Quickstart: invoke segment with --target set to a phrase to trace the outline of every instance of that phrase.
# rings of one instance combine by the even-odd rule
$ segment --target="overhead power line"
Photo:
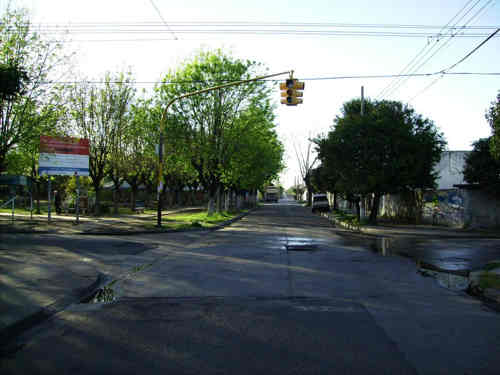
[[[418,64],[418,60],[422,58],[422,56],[428,53],[429,43],[429,39],[425,46],[420,50],[417,53],[407,65],[401,70],[400,74],[414,72],[413,67],[414,69],[415,64]],[[440,40],[441,33],[444,32],[455,19],[457,17],[462,13],[473,0],[468,0],[460,10],[450,19],[446,25],[441,28],[434,39],[434,43],[431,48],[432,49]],[[393,92],[402,85],[403,81],[402,79],[396,79],[389,83],[378,95],[379,98],[382,98],[388,94]],[[477,0],[478,2],[481,0]]]
[[[172,34],[175,40],[177,40],[178,39],[174,32],[171,29],[162,15],[160,11],[157,7],[153,0],[150,0],[150,2],[155,10],[162,21],[163,23]]]
[[[456,30],[447,26],[425,25],[381,24],[319,23],[234,22],[171,22],[167,23],[154,2],[150,0],[163,22],[93,23],[74,23],[66,26],[54,24],[40,24],[35,31],[45,35],[60,35],[63,31],[70,35],[88,35],[96,38],[92,39],[74,40],[76,42],[112,42],[176,40],[178,34],[207,36],[214,35],[238,35],[261,36],[274,35],[279,36],[342,37],[387,37],[424,38],[433,39],[437,36],[444,37],[456,34]],[[462,25],[459,29],[464,31],[459,37],[482,37],[488,35],[488,30],[493,30],[500,26],[483,26],[469,27]],[[97,38],[101,35],[116,35],[118,38]],[[172,38],[165,38],[161,36],[167,33],[171,34]]]
[[[500,76],[500,72],[443,72],[438,72],[411,74],[396,74],[374,75],[349,75],[337,76],[311,77],[301,78],[301,81],[312,81],[333,80],[356,79],[384,79],[400,77],[429,77],[438,75],[461,76]],[[226,83],[235,82],[231,80],[212,80],[208,81],[188,80],[177,81],[176,79],[171,81],[136,81],[131,83],[136,84],[152,84],[150,85],[159,84],[207,84]],[[78,84],[82,83],[97,84],[103,84],[107,83],[120,84],[124,82],[120,81],[112,81],[108,82],[100,81],[88,81],[85,80],[81,81],[45,81],[44,84],[53,84],[57,83],[62,84]],[[272,79],[263,79],[259,81],[272,82],[281,82],[284,80]]]
[[[436,36],[432,45],[428,43],[424,46],[402,71],[402,73],[416,73],[435,56],[450,46],[450,43],[458,37],[463,37],[465,30],[472,21],[480,15],[493,0],[487,0],[480,9],[471,16],[463,25],[458,26],[462,21],[482,0],[477,0],[469,7],[473,0],[469,0],[449,21]],[[383,98],[392,95],[404,85],[409,80],[408,76],[394,80],[378,94],[378,98]],[[448,32],[444,32],[447,28]]]
[[[471,56],[473,54],[486,43],[491,39],[498,33],[500,32],[500,28],[499,28],[489,36],[465,56],[457,62],[448,68],[442,71],[444,72],[450,70],[454,68],[461,63]]]
[[[370,24],[348,23],[318,22],[314,23],[264,22],[209,21],[193,22],[173,21],[168,23],[170,28],[195,27],[267,27],[294,28],[310,27],[343,28],[353,28],[360,29],[364,28],[377,29],[383,28],[398,29],[429,29],[440,30],[449,26],[448,24],[444,26],[440,25],[410,24]],[[52,23],[41,23],[38,27],[49,29],[74,28],[76,29],[107,28],[136,27],[136,28],[145,27],[153,27],[162,28],[165,22],[147,21],[149,22],[129,22],[125,23],[115,22],[76,22],[69,25],[64,25]],[[482,26],[470,26],[466,29],[477,30],[493,29],[499,25],[484,25]]]
[[[440,79],[444,77],[444,75],[451,74],[453,73],[449,73],[449,71],[457,66],[468,58],[473,54],[486,43],[491,39],[498,33],[500,32],[500,27],[487,38],[478,45],[466,55],[458,61],[449,67],[441,71],[436,73],[436,74],[440,74],[441,76],[437,78],[428,85],[425,87],[410,99],[409,102],[413,101],[414,99],[426,91],[431,87]]]

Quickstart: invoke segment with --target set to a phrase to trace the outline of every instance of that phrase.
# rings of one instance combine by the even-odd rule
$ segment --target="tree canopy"
[[[53,76],[56,72],[60,78],[71,68],[61,42],[46,40],[32,28],[27,11],[9,8],[0,19],[0,173],[9,172],[28,174],[35,180],[40,181],[37,173],[40,135],[84,137],[90,141],[89,173],[96,199],[95,210],[99,211],[99,192],[104,182],[111,180],[117,194],[123,181],[127,181],[132,190],[132,208],[139,185],[144,184],[150,198],[156,191],[156,169],[158,158],[155,150],[159,140],[161,117],[167,103],[172,99],[187,93],[225,83],[253,78],[267,71],[259,62],[236,58],[220,50],[201,52],[164,76],[152,92],[143,92],[142,98],[137,95],[132,73],[109,72],[94,81],[86,79],[70,84],[55,84]],[[181,191],[188,186],[197,191],[201,185],[209,194],[211,203],[220,191],[255,191],[275,179],[283,168],[284,148],[276,132],[274,107],[271,103],[271,88],[269,82],[255,81],[235,86],[216,90],[177,101],[169,110],[165,127],[163,178],[165,182],[162,194],[168,191]],[[115,198],[115,211],[119,203]]]
[[[497,160],[500,160],[500,90],[497,95],[496,100],[492,102],[490,107],[487,111],[485,116],[492,130],[492,136],[490,140],[490,146],[493,157]]]
[[[324,168],[331,174],[332,190],[342,193],[349,198],[356,198],[373,194],[373,203],[370,217],[370,221],[376,221],[380,197],[387,193],[398,193],[419,188],[434,188],[436,176],[433,172],[434,166],[438,163],[446,143],[442,135],[437,130],[433,122],[415,113],[413,109],[397,101],[366,101],[364,115],[360,114],[361,105],[360,100],[356,99],[344,104],[340,115],[335,118],[333,127],[327,136],[317,139],[318,154]]]
[[[67,64],[66,57],[62,51],[62,46],[60,42],[43,39],[31,26],[27,12],[21,9],[13,10],[8,8],[0,20],[0,81],[1,85],[0,100],[0,172],[7,170],[6,159],[7,155],[13,148],[18,147],[25,142],[31,143],[40,136],[40,126],[47,123],[46,116],[50,117],[51,126],[55,126],[52,112],[46,108],[58,106],[61,98],[55,85],[47,83],[50,74],[58,70],[60,74],[65,69],[60,69],[62,65]],[[38,121],[33,121],[34,117]]]
[[[490,148],[492,137],[487,138],[483,138],[473,143],[473,150],[466,157],[464,171],[464,180],[471,184],[480,184],[483,189],[495,195],[500,197],[500,161],[494,158]]]
[[[282,167],[283,148],[276,135],[274,128],[273,108],[270,104],[270,90],[265,83],[257,81],[213,91],[179,100],[172,105],[167,117],[166,133],[168,138],[171,131],[177,135],[176,140],[177,147],[183,147],[184,159],[196,171],[198,179],[209,193],[211,203],[215,198],[216,192],[225,187],[236,187],[240,189],[255,189],[267,179],[275,177]],[[183,94],[228,82],[248,79],[256,76],[263,67],[255,61],[237,59],[218,50],[214,52],[201,52],[192,60],[186,62],[177,71],[169,73],[157,89],[160,106],[165,106],[168,101]],[[255,157],[260,150],[260,163]],[[209,212],[213,208],[210,203]],[[258,167],[265,166],[264,170]],[[256,171],[261,173],[255,176]]]

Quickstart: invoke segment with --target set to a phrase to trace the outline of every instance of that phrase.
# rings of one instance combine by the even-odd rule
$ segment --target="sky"
[[[125,24],[148,23],[139,30],[154,29],[153,33],[69,33],[70,42],[64,48],[76,52],[75,63],[78,74],[91,78],[100,78],[106,72],[131,68],[137,82],[157,82],[163,74],[177,67],[200,50],[221,48],[237,57],[261,62],[273,73],[294,70],[294,77],[305,81],[304,103],[295,107],[279,105],[279,88],[275,88],[277,131],[286,148],[285,160],[287,167],[280,177],[280,184],[290,187],[300,175],[296,152],[306,155],[308,139],[329,131],[344,102],[360,96],[362,85],[367,98],[398,100],[411,105],[417,113],[433,121],[446,138],[449,150],[471,150],[473,141],[490,135],[490,128],[483,115],[500,90],[500,75],[437,75],[430,77],[413,77],[403,80],[395,78],[338,78],[348,76],[394,75],[402,72],[433,73],[447,69],[462,59],[500,26],[500,1],[496,0],[370,0],[345,1],[331,0],[288,1],[192,0],[175,1],[159,0],[19,0],[10,2],[29,8],[34,24],[55,24],[72,31],[80,23],[94,23],[93,31],[116,23],[123,32]],[[449,72],[500,72],[500,32]],[[308,35],[265,33],[257,34],[254,30],[305,30],[322,32]],[[230,22],[223,33],[207,33],[207,22],[219,25]],[[404,32],[421,33],[419,36],[403,37],[394,35]],[[491,28],[465,30],[463,26],[487,26]],[[409,25],[437,26],[433,28],[402,28]],[[0,11],[4,10],[8,0],[0,0]],[[151,83],[138,83],[139,87],[152,88]],[[254,31],[249,34],[233,33],[249,29]],[[191,23],[183,32],[180,28],[182,23]],[[385,35],[372,35],[373,31],[386,31]],[[481,34],[463,38],[464,33]],[[336,31],[336,35],[327,35],[324,31]],[[392,29],[381,25],[400,25]],[[439,36],[440,31],[454,37]],[[349,35],[338,35],[340,31]]]

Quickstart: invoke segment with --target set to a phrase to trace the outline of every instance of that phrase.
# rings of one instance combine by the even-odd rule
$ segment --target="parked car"
[[[327,195],[323,193],[318,193],[320,194],[313,194],[312,201],[312,211],[313,213],[318,212],[326,212],[330,211],[330,208],[328,199]]]

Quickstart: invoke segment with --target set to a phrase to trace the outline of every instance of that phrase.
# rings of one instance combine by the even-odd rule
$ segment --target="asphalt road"
[[[236,374],[499,374],[500,367],[500,315],[464,293],[441,288],[433,279],[419,275],[411,258],[396,256],[382,256],[371,250],[369,244],[338,236],[326,219],[313,215],[305,208],[289,203],[266,205],[240,221],[222,230],[201,235],[147,235],[118,240],[103,238],[84,239],[90,245],[86,251],[122,245],[129,256],[153,245],[162,259],[148,268],[113,286],[117,301],[109,304],[76,304],[27,334],[22,349],[10,357],[0,359],[0,374],[97,373]],[[68,241],[63,237],[50,240]]]

